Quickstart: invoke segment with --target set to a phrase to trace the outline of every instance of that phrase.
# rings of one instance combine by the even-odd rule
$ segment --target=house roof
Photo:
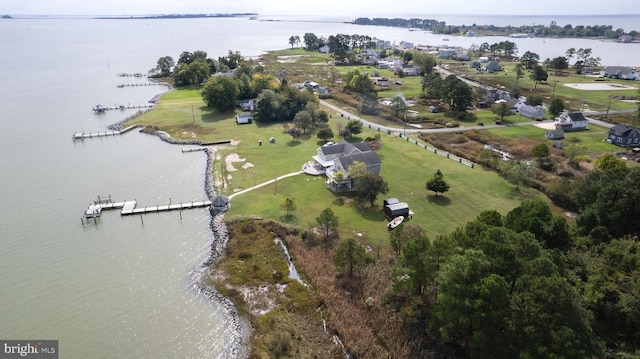
[[[587,121],[582,112],[571,112],[567,113],[567,115],[572,122]]]
[[[612,133],[616,135],[616,136],[627,137],[633,133],[634,132],[640,132],[638,129],[624,125],[620,124],[616,125],[610,129],[610,133]]]
[[[349,166],[350,166],[355,162],[362,162],[366,165],[369,166],[381,164],[381,160],[376,152],[366,152],[364,153],[359,153],[348,156],[338,158],[343,168],[348,170]]]
[[[346,156],[348,156],[357,153],[365,152],[370,150],[369,144],[365,142],[353,144],[343,140],[336,144],[329,146],[324,146],[320,147],[320,149],[324,155],[340,154],[341,153]]]

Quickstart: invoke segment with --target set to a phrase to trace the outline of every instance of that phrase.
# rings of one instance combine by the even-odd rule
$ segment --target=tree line
[[[422,29],[441,34],[463,34],[470,30],[481,32],[485,32],[503,34],[507,35],[517,33],[522,33],[537,37],[563,37],[586,38],[617,38],[625,33],[625,30],[621,28],[613,29],[613,25],[578,25],[574,26],[570,24],[559,26],[554,20],[548,25],[541,24],[537,25],[507,26],[485,25],[478,25],[474,23],[470,25],[449,25],[445,22],[431,19],[405,19],[375,18],[371,19],[367,18],[358,18],[353,21],[354,24],[365,25],[387,26]],[[639,36],[638,31],[632,30],[627,33],[632,36]]]

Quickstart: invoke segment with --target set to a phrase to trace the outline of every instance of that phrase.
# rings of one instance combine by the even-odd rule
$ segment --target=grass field
[[[525,190],[519,193],[495,173],[485,171],[479,167],[473,169],[425,150],[402,139],[382,134],[383,148],[378,152],[383,162],[381,174],[389,184],[390,192],[380,197],[372,209],[347,195],[336,195],[324,187],[324,176],[318,177],[303,175],[292,177],[233,198],[231,208],[227,214],[228,218],[256,217],[280,219],[285,215],[280,205],[288,198],[293,198],[297,206],[294,221],[304,227],[314,224],[316,218],[324,208],[331,207],[340,219],[341,236],[354,236],[358,233],[374,242],[387,237],[386,223],[381,206],[383,197],[396,197],[408,203],[415,214],[411,222],[424,227],[433,236],[445,234],[472,219],[483,210],[494,209],[504,213],[517,206],[523,197],[536,196],[536,192]],[[262,125],[258,124],[236,125],[234,117],[235,113],[217,114],[207,109],[199,96],[197,89],[180,89],[165,93],[156,109],[136,119],[134,123],[142,123],[162,129],[176,138],[187,139],[193,138],[205,141],[233,140],[235,145],[219,147],[213,173],[218,182],[217,192],[227,195],[291,172],[299,171],[323,143],[312,134],[295,141],[284,133],[282,124]],[[438,168],[443,172],[452,190],[437,197],[425,190],[425,183]],[[224,161],[231,154],[245,160],[233,164],[233,169],[228,169]],[[376,131],[368,130],[351,140],[360,142],[367,136],[374,136]],[[335,128],[338,122],[347,122],[346,118],[333,116],[329,125]],[[275,137],[276,143],[269,143],[269,137]],[[259,140],[263,141],[262,147],[257,144]]]

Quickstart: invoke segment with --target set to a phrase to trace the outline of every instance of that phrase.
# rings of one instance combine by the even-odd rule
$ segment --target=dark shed
[[[399,202],[400,203],[391,204],[384,207],[385,215],[389,218],[394,218],[399,216],[403,216],[408,219],[409,213],[409,207],[407,203]]]
[[[383,206],[386,207],[386,206],[399,203],[399,200],[396,198],[388,198],[383,201]]]

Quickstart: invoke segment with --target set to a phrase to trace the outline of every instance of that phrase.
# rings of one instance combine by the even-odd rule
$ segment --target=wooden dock
[[[182,151],[184,153],[200,151],[204,151],[208,148],[206,147],[196,147],[192,148],[183,148]]]
[[[89,132],[81,131],[83,132],[77,132],[72,135],[72,141],[78,140],[82,140],[88,138],[95,138],[100,137],[115,136],[124,134],[140,126],[134,125],[126,128],[122,130],[116,131]]]
[[[120,84],[116,86],[119,88],[129,87],[146,86],[165,86],[167,85],[163,83],[151,82],[147,82],[145,83],[138,83]]]
[[[124,216],[129,215],[171,211],[178,210],[207,207],[213,203],[209,200],[186,202],[162,205],[150,206],[137,208],[137,201],[133,200],[134,201],[124,201],[120,202],[102,201],[103,202],[95,201],[89,205],[84,214],[83,218],[95,218],[100,216],[103,210],[120,209],[120,214]]]
[[[107,106],[99,105],[95,106],[92,110],[97,114],[105,111],[114,110],[138,109],[147,108],[153,108],[155,104],[145,104],[143,105],[131,105]]]

